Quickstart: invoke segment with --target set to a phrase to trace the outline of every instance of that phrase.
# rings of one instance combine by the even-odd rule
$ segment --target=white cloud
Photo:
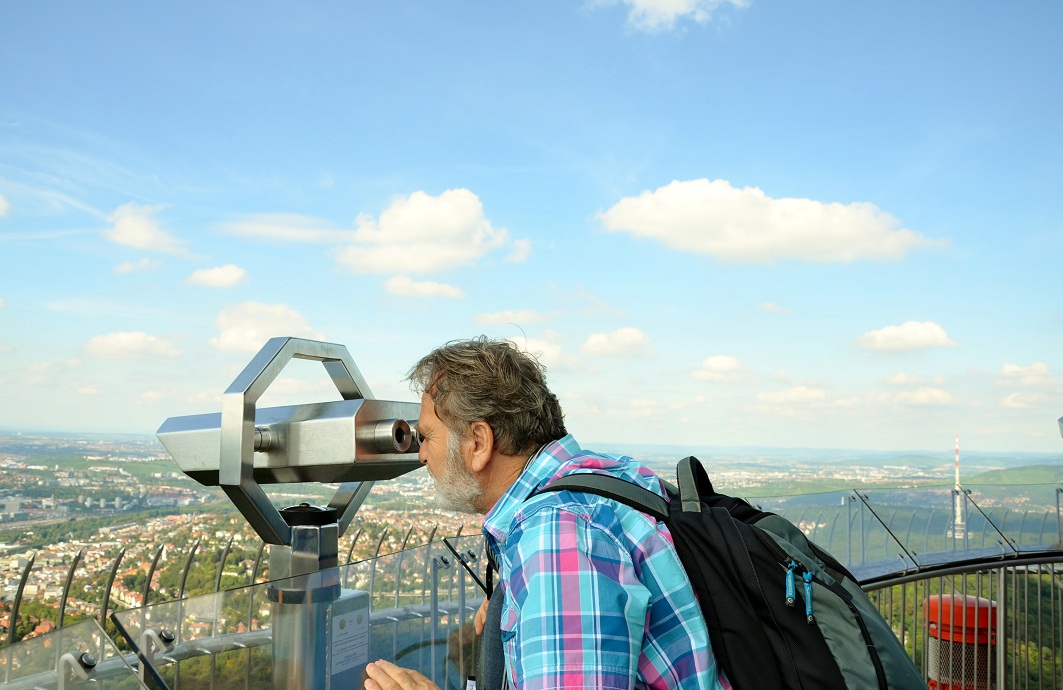
[[[631,327],[624,327],[610,333],[598,333],[590,335],[583,344],[581,349],[585,354],[604,357],[629,357],[644,354],[649,342],[649,337],[637,328]]]
[[[92,386],[81,386],[77,391],[78,394],[86,396],[92,396],[98,394],[98,389]]]
[[[944,346],[956,346],[956,343],[949,338],[945,330],[935,322],[930,321],[922,322],[910,321],[898,326],[894,325],[865,333],[857,339],[857,343],[868,350],[881,351],[905,351],[918,350]]]
[[[705,24],[709,22],[716,11],[723,6],[732,6],[738,8],[748,7],[748,0],[621,0],[623,4],[630,8],[628,19],[629,24],[642,31],[655,32],[673,29],[679,19],[688,18],[699,24]],[[599,4],[614,4],[611,2],[602,2]]]
[[[662,419],[665,415],[665,410],[659,401],[651,399],[633,399],[628,402],[628,410],[627,417],[634,419]]]
[[[895,385],[899,386],[904,385],[916,385],[924,383],[922,377],[901,372],[884,378],[884,382],[890,385]]]
[[[792,312],[791,308],[784,307],[772,302],[766,302],[756,307],[758,311],[777,314],[788,314]]]
[[[0,194],[0,217],[4,217],[9,214],[10,206],[4,195]]]
[[[138,401],[144,404],[153,404],[165,400],[172,400],[174,397],[174,391],[163,389],[149,389],[140,394]]]
[[[952,403],[953,399],[951,394],[941,388],[924,386],[911,391],[904,391],[897,394],[894,398],[894,402],[902,405],[917,406],[928,406],[947,405]]]
[[[358,218],[354,244],[340,248],[337,253],[338,262],[359,273],[428,273],[441,272],[469,264],[488,253],[507,244],[507,230],[494,228],[484,215],[483,207],[477,195],[466,189],[451,189],[438,196],[432,196],[422,191],[395,199],[376,221],[367,213]],[[514,250],[520,254],[520,245]]]
[[[811,403],[825,400],[828,394],[822,389],[803,385],[799,385],[784,390],[765,392],[757,395],[758,402],[768,405],[787,405]]]
[[[414,281],[408,277],[399,275],[391,278],[385,282],[385,287],[389,293],[402,296],[457,299],[463,298],[464,294],[460,288],[448,284],[429,281]]]
[[[159,261],[147,258],[144,258],[136,262],[122,262],[115,266],[114,272],[118,274],[130,274],[136,272],[155,270],[159,269],[163,265]]]
[[[220,350],[255,353],[272,337],[285,336],[306,338],[316,340],[325,340],[322,335],[310,327],[299,313],[285,304],[268,304],[256,302],[244,302],[223,309],[216,318],[216,323],[220,331],[218,336],[210,339],[209,343]]]
[[[717,355],[705,359],[699,368],[693,371],[693,379],[720,382],[740,379],[747,372],[747,367],[741,364],[737,358],[724,355]]]
[[[577,363],[575,358],[564,353],[559,334],[549,330],[541,334],[541,338],[514,338],[508,339],[522,351],[532,355],[545,367],[550,370],[563,369],[573,370]]]
[[[531,255],[531,242],[526,239],[518,239],[513,241],[511,250],[505,261],[509,263],[522,263]]]
[[[172,358],[180,356],[181,351],[168,342],[162,339],[142,331],[134,332],[117,332],[93,337],[86,344],[84,349],[87,354],[95,357],[120,360],[151,357],[159,357]]]
[[[535,324],[544,322],[546,319],[546,315],[534,310],[505,310],[496,312],[478,314],[474,319],[475,322],[482,325],[499,325],[514,324],[518,325],[527,324]]]
[[[5,301],[1,298],[0,299],[0,309],[2,309],[6,307],[6,305]]]
[[[1011,382],[1017,382],[1022,385],[1033,386],[1043,385],[1047,384],[1051,381],[1048,368],[1046,364],[1042,362],[1036,362],[1029,366],[1021,366],[1008,363],[1004,364],[1001,370],[1001,375]]]
[[[908,229],[898,229],[898,220],[869,203],[827,203],[801,198],[770,199],[758,187],[735,188],[726,180],[702,180],[675,181],[656,190],[625,198],[599,216],[606,229],[613,232],[623,231],[657,240],[674,249],[710,255],[723,260],[767,263],[786,258],[818,262],[848,262],[860,259],[897,260],[913,247],[940,244]]]
[[[229,288],[245,282],[247,278],[246,270],[233,264],[227,264],[222,266],[206,269],[197,269],[184,281],[189,284],[218,288]]]
[[[1040,393],[1025,394],[1025,393],[1014,392],[1001,399],[1000,406],[1009,409],[1025,409],[1043,406],[1048,397]]]
[[[161,228],[153,216],[160,208],[129,203],[119,207],[106,219],[114,225],[102,233],[105,237],[118,244],[144,250],[180,255],[185,253],[181,241]]]
[[[274,213],[247,215],[221,225],[223,232],[249,238],[296,243],[338,244],[353,241],[356,235],[355,231],[339,229],[325,221],[317,218],[295,214]]]

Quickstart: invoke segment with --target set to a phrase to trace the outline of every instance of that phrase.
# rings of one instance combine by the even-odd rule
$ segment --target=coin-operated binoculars
[[[338,541],[377,480],[391,479],[419,467],[417,439],[412,429],[421,410],[418,403],[375,400],[345,346],[303,339],[279,337],[269,340],[223,394],[222,412],[169,418],[156,434],[183,472],[204,485],[221,487],[262,539],[270,545],[271,602],[274,690],[321,690],[338,687],[357,687],[368,656],[368,594],[341,588],[338,575]],[[256,410],[256,402],[292,358],[321,361],[343,400]],[[297,482],[341,483],[327,507],[301,504],[278,511],[260,485]]]

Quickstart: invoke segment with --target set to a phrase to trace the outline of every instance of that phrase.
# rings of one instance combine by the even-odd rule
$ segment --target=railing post
[[[58,613],[57,628],[62,628],[64,623],[66,603],[74,575],[77,567],[83,555],[83,549],[79,549],[74,558],[68,571]]]
[[[8,638],[5,646],[8,647],[8,655],[5,670],[5,683],[8,681],[12,664],[11,647],[14,641],[14,637],[17,625],[18,614],[25,585],[36,558],[36,551],[30,558],[24,570],[17,589],[9,619]]]
[[[430,612],[431,621],[430,628],[431,632],[430,647],[430,664],[433,682],[439,683],[438,675],[437,651],[439,636],[439,612],[438,589],[438,571],[442,569],[449,569],[451,564],[446,556],[432,557],[431,567]]]
[[[375,606],[373,600],[375,593],[375,580],[379,553],[388,531],[388,526],[385,526],[380,535],[373,557],[370,561],[370,573],[368,589],[371,605],[371,611]]]
[[[232,547],[233,538],[231,535],[220,556],[218,569],[216,574],[214,591],[216,593],[220,591],[220,586],[225,564]]]
[[[346,564],[350,565],[352,558],[354,549],[357,542],[363,531],[360,527],[355,534],[350,544],[349,550],[347,555]]]
[[[927,526],[924,535],[924,545],[923,552],[929,552],[929,535],[933,521],[934,516],[936,512],[936,509],[931,509],[931,512],[927,522]]]
[[[260,540],[256,555],[255,561],[252,570],[250,582],[249,584],[253,586],[255,584],[260,573],[260,569],[265,546],[265,542]]]
[[[212,625],[211,636],[216,638],[219,613],[217,609],[219,602],[218,594],[220,590],[221,581],[225,565],[233,543],[233,536],[231,535],[227,543],[220,554],[218,568],[216,574],[214,590],[215,596],[215,609]],[[210,686],[212,690],[215,686],[216,668],[216,655],[212,653],[210,667]]]
[[[847,567],[852,565],[852,552],[851,535],[852,517],[851,513],[852,501],[852,495],[846,497],[847,519],[847,526],[846,563]]]
[[[148,571],[142,594],[141,606],[143,607],[148,605],[151,582],[163,549],[165,548],[163,544],[157,547],[157,548],[153,556],[151,564]]]
[[[1059,543],[1063,543],[1063,513],[1061,513],[1061,494],[1063,494],[1063,487],[1056,487],[1056,499],[1057,509],[1056,508],[1058,538]]]
[[[124,545],[120,550],[112,566],[107,583],[102,594],[102,599],[100,613],[100,627],[106,630],[106,614],[109,607],[113,582],[115,578],[121,561],[126,551],[126,547]]]
[[[865,511],[868,507],[867,502],[867,496],[861,494],[860,496],[862,503],[860,507],[860,545],[861,563],[867,562],[866,551],[867,534],[865,524]]]
[[[184,600],[184,596],[187,577],[190,568],[201,541],[202,540],[197,538],[190,550],[180,577],[178,596],[178,600]],[[178,633],[178,639],[180,639],[180,633]]]
[[[184,598],[187,576],[193,561],[195,555],[201,542],[201,538],[197,538],[190,550],[180,577],[178,597],[178,615],[176,635],[176,640],[178,643],[183,639],[184,607]],[[176,665],[174,683],[175,690],[180,687],[180,675],[181,665],[179,661]]]

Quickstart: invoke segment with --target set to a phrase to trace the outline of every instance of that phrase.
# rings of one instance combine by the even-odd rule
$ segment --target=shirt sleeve
[[[595,525],[591,516],[548,505],[526,516],[511,533],[506,550],[511,569],[505,596],[501,625],[504,650],[511,681],[516,688],[633,688],[636,678],[643,636],[647,623],[648,590],[639,580],[629,554],[612,534]]]

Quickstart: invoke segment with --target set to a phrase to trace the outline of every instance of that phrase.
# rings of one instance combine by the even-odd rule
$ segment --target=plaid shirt
[[[524,501],[535,490],[564,475],[587,471],[614,474],[664,495],[659,478],[630,458],[583,452],[571,435],[547,445],[530,463],[484,519],[483,531],[499,565],[504,596],[501,626],[508,680],[516,688],[730,688],[717,666],[701,611],[666,527],[650,517],[609,499],[586,493],[549,492]]]

